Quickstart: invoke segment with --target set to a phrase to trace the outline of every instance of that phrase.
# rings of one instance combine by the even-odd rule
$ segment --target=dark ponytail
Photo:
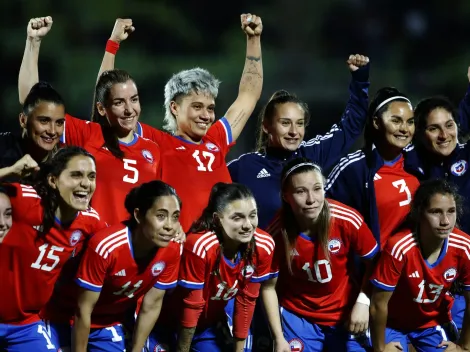
[[[181,209],[182,203],[174,188],[167,184],[161,181],[157,180],[142,184],[132,189],[126,196],[124,205],[129,215],[129,226],[131,230],[135,229],[137,223],[134,214],[134,209],[139,209],[141,214],[146,214],[147,212],[153,205],[158,198],[165,196],[172,196],[176,197]]]
[[[50,187],[48,180],[48,176],[52,175],[58,177],[66,169],[68,164],[71,159],[77,156],[85,156],[90,158],[95,161],[94,157],[85,150],[79,147],[71,146],[60,149],[50,160],[49,160],[41,165],[41,168],[33,184],[33,186],[38,194],[41,198],[41,203],[43,207],[43,222],[41,232],[42,235],[46,235],[54,225],[56,211],[59,205],[60,195],[58,190]]]
[[[115,69],[114,70],[104,71],[99,78],[95,88],[94,101],[92,112],[92,118],[91,120],[100,124],[103,136],[105,142],[104,145],[116,158],[123,159],[124,153],[120,148],[118,138],[106,117],[100,115],[97,108],[97,103],[103,104],[103,106],[107,107],[111,106],[110,95],[112,87],[116,84],[129,82],[129,80],[135,82],[133,78],[126,71]]]
[[[191,233],[214,232],[219,242],[219,246],[217,260],[215,264],[214,271],[221,282],[224,282],[220,274],[220,261],[223,260],[224,240],[224,229],[218,220],[214,218],[214,213],[221,213],[234,201],[251,198],[254,199],[252,192],[244,185],[236,183],[223,183],[219,182],[214,185],[210,193],[208,205],[203,211],[201,216],[193,223],[189,232]],[[253,266],[256,246],[255,237],[253,236],[250,242],[242,245],[241,250],[242,256],[242,260],[244,260],[245,266],[249,265]]]
[[[35,84],[31,89],[24,101],[22,110],[25,115],[28,116],[40,102],[46,102],[53,103],[59,105],[66,106],[60,94],[48,83],[42,81]]]
[[[388,109],[390,105],[394,102],[410,102],[408,97],[397,89],[393,87],[385,87],[378,90],[375,95],[369,106],[365,128],[364,132],[365,148],[366,152],[371,150],[374,143],[377,137],[376,131],[373,125],[373,119],[376,115],[378,118],[382,118],[382,116]],[[384,104],[382,103],[388,100],[390,101]]]
[[[261,110],[259,116],[259,132],[258,138],[256,144],[256,151],[262,151],[266,149],[268,145],[268,136],[263,130],[263,125],[267,124],[268,125],[272,124],[273,120],[276,110],[277,105],[288,103],[295,103],[299,105],[304,112],[305,126],[309,125],[310,115],[308,105],[297,97],[296,95],[290,93],[285,90],[279,90],[274,93],[268,102]]]

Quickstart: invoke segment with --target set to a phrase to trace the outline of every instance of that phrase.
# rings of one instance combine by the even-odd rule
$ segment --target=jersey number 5
[[[137,161],[132,159],[123,159],[124,165],[124,169],[130,171],[130,172],[126,174],[123,178],[123,181],[129,183],[134,184],[138,182],[139,174],[139,170],[134,167],[130,165],[137,165]]]
[[[40,265],[46,253],[49,244],[44,244],[38,248],[40,252],[38,257],[36,261],[30,265],[32,266],[30,267],[37,269],[47,271],[52,271],[59,263],[60,259],[56,254],[55,256],[54,252],[60,252],[64,251],[64,248],[56,246],[52,246],[49,250],[46,258],[55,261],[51,264],[53,265],[44,264]]]
[[[411,193],[404,179],[402,179],[392,182],[392,184],[395,188],[399,188],[399,193],[406,193],[407,199],[403,201],[399,202],[399,206],[405,206],[411,203],[412,198]]]
[[[200,171],[207,171],[212,172],[212,165],[215,159],[215,158],[214,154],[207,151],[202,151],[202,156],[204,160],[204,162],[201,160],[200,155],[200,151],[196,149],[192,155],[194,157],[198,164],[197,170]]]
[[[429,287],[430,291],[428,295],[429,297],[432,293],[434,295],[432,299],[425,298],[423,299],[424,292],[426,287],[426,280],[422,280],[420,284],[418,286],[420,289],[418,296],[418,297],[413,299],[414,301],[418,303],[422,303],[426,304],[433,303],[438,299],[444,287],[443,285],[429,284],[427,286]]]

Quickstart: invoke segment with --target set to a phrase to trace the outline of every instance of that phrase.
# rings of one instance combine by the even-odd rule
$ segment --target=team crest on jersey
[[[328,242],[328,249],[332,254],[338,253],[341,248],[341,241],[337,239],[333,239]]]
[[[455,268],[450,268],[446,270],[443,275],[445,280],[449,282],[453,282],[457,275],[457,272]]]
[[[243,276],[247,279],[251,278],[251,277],[254,273],[255,270],[253,266],[252,265],[248,265],[244,267],[241,272]]]
[[[290,348],[292,352],[303,352],[304,350],[304,345],[302,341],[299,339],[295,338],[289,341]]]
[[[82,236],[82,232],[79,230],[77,230],[73,232],[72,233],[69,240],[70,246],[75,246],[80,240]]]
[[[158,344],[154,347],[153,351],[156,352],[166,352],[168,351],[168,347],[166,345],[162,344]]]
[[[207,143],[206,146],[209,151],[215,152],[219,151],[219,149],[215,144],[211,143]]]
[[[452,165],[451,168],[451,173],[456,176],[461,176],[467,171],[468,165],[467,161],[463,160],[460,160]]]
[[[151,270],[153,276],[157,276],[161,274],[161,273],[165,268],[166,265],[165,264],[163,261],[160,261],[153,265],[153,266]]]
[[[154,159],[152,153],[149,151],[145,149],[143,150],[142,151],[142,155],[149,163],[153,163]]]

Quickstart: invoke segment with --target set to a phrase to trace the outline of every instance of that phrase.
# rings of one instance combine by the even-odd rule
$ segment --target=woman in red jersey
[[[457,216],[462,213],[462,200],[455,186],[444,180],[438,179],[423,182],[416,191],[409,215],[409,227],[393,235],[388,241],[380,257],[371,279],[372,283],[375,287],[372,296],[370,309],[371,317],[371,333],[374,351],[408,351],[407,340],[411,343],[417,351],[423,352],[452,351],[467,351],[470,347],[470,315],[465,311],[462,334],[457,346],[452,342],[457,340],[457,329],[451,318],[450,308],[454,300],[448,292],[455,280],[459,279],[463,284],[466,303],[468,308],[470,297],[470,236],[456,228]]]
[[[127,213],[123,205],[126,194],[135,186],[158,178],[158,170],[160,159],[160,150],[154,142],[140,137],[134,132],[141,112],[138,90],[132,77],[126,71],[114,70],[100,76],[95,88],[95,99],[93,111],[93,122],[81,120],[66,114],[64,130],[61,141],[68,145],[74,145],[82,147],[92,154],[96,160],[97,173],[101,176],[97,179],[97,191],[93,200],[93,206],[100,214],[103,220],[110,224],[118,223],[126,219]],[[31,43],[27,41],[27,48],[32,50],[25,50],[19,77],[20,95],[20,101],[24,99],[25,87],[34,79],[38,77],[37,57],[39,48],[38,44],[30,48]],[[51,24],[43,23],[49,27]],[[30,21],[28,28],[32,25]]]
[[[128,221],[111,226],[95,234],[88,243],[76,272],[66,278],[56,290],[53,298],[40,314],[48,321],[53,343],[65,350],[71,347],[75,351],[115,351],[122,351],[126,349],[126,341],[123,325],[133,325],[133,313],[138,300],[143,297],[143,302],[137,317],[131,351],[141,351],[151,330],[159,315],[166,290],[176,287],[181,251],[181,245],[173,241],[179,228],[180,200],[172,187],[160,181],[151,181],[135,188],[126,196],[125,207],[128,212]],[[73,339],[70,324],[73,320]]]
[[[47,351],[56,348],[51,341],[44,324],[39,317],[39,312],[51,297],[55,283],[61,271],[66,270],[70,258],[76,255],[84,240],[105,226],[96,211],[88,207],[95,189],[96,169],[94,159],[90,154],[81,148],[71,147],[60,150],[49,162],[42,165],[37,181],[31,186],[20,184],[5,185],[9,190],[13,215],[12,227],[4,236],[0,244],[0,280],[2,287],[2,298],[0,302],[0,345],[7,351]]]
[[[369,300],[356,281],[354,275],[354,254],[365,260],[370,260],[377,252],[379,247],[363,218],[357,211],[341,203],[324,198],[324,177],[319,166],[304,158],[298,158],[291,161],[284,167],[282,175],[282,194],[283,206],[279,216],[268,228],[277,243],[271,271],[271,279],[262,286],[262,298],[274,338],[277,352],[302,351],[321,352],[326,348],[330,351],[366,351],[363,342],[367,342],[364,333],[368,328],[369,308]]]
[[[181,316],[177,347],[177,351],[243,351],[245,344],[250,351],[248,333],[257,297],[259,293],[260,283],[268,279],[274,247],[274,242],[268,234],[257,228],[257,207],[251,192],[245,185],[218,183],[213,187],[208,204],[200,218],[194,223],[184,246],[179,281],[180,291],[174,293],[182,296],[183,311]]]

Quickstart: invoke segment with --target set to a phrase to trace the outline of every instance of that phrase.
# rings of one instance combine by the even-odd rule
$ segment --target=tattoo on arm
[[[245,115],[246,114],[244,110],[241,110],[235,118],[231,123],[231,127],[232,129],[236,128],[239,123],[244,119]]]
[[[185,328],[183,326],[180,330],[180,335],[179,333],[177,348],[177,352],[189,352],[191,347],[192,340],[196,329],[196,327],[189,328]]]
[[[246,58],[247,60],[259,62],[261,59],[261,57],[247,56]]]

